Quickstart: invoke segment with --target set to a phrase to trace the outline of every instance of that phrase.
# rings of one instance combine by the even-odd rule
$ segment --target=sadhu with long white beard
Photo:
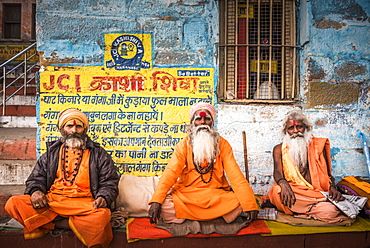
[[[108,247],[113,237],[110,221],[111,215],[109,207],[118,194],[118,176],[112,158],[98,143],[92,141],[86,133],[89,125],[86,115],[77,109],[66,109],[58,115],[58,127],[62,135],[60,139],[47,143],[47,151],[38,160],[32,172],[26,181],[25,195],[14,196],[7,201],[5,208],[7,212],[24,226],[24,238],[29,239],[40,238],[56,227],[64,228],[69,226],[79,239],[88,247]],[[67,219],[69,223],[63,223]]]
[[[150,202],[149,215],[151,223],[156,223],[161,216],[165,223],[183,223],[185,219],[203,221],[215,219],[222,216],[226,222],[231,223],[240,215],[244,216],[251,220],[257,219],[258,209],[253,192],[248,182],[243,175],[234,157],[232,149],[228,142],[215,131],[214,122],[216,115],[216,111],[214,107],[207,103],[198,103],[191,107],[189,115],[191,122],[187,137],[182,140],[175,148],[175,150],[162,176]],[[232,190],[225,176],[225,172],[232,186]]]
[[[275,146],[273,150],[274,170],[274,175],[275,183],[268,195],[271,203],[286,214],[304,218],[312,218],[330,223],[340,222],[349,218],[340,212],[336,206],[326,199],[320,191],[328,192],[331,199],[336,202],[341,201],[345,199],[336,188],[334,178],[331,174],[332,172],[330,156],[330,144],[328,138],[320,138],[314,137],[311,133],[312,125],[304,114],[299,110],[293,110],[287,114],[283,122],[282,132],[284,136],[283,143]]]

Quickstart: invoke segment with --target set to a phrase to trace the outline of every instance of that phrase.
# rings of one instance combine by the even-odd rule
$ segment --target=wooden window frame
[[[219,100],[225,102],[260,103],[295,103],[297,100],[299,86],[297,49],[296,42],[296,8],[294,0],[219,0],[220,19],[219,66],[219,80],[217,92]],[[267,42],[261,41],[262,25],[263,20],[268,20],[265,35]],[[252,23],[258,30],[252,33],[258,37],[252,42],[251,36],[252,31]],[[267,51],[265,59],[260,51]],[[278,59],[274,59],[274,51],[277,51]],[[272,33],[280,32],[280,37]],[[278,37],[278,41],[274,42],[274,37]],[[280,25],[275,22],[278,17]],[[279,25],[277,29],[271,25]],[[261,11],[263,6],[266,12]],[[275,14],[275,9],[280,15]],[[243,27],[246,31],[243,33]]]
[[[2,10],[3,8],[3,13],[2,17],[3,17],[2,23],[3,31],[3,39],[16,40],[20,40],[22,36],[22,4],[18,3],[3,3]],[[19,7],[20,11],[19,15],[20,19],[18,20],[6,20],[5,18],[5,14],[7,7],[12,7],[10,6],[15,6]],[[12,25],[13,24],[19,25],[19,37],[6,37],[6,33],[8,29],[6,26],[8,25]]]

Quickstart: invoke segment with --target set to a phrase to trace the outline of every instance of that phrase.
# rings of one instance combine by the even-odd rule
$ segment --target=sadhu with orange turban
[[[25,195],[11,197],[6,204],[5,209],[10,215],[24,226],[24,238],[31,239],[44,236],[49,230],[67,225],[73,231],[83,244],[89,247],[95,246],[108,247],[113,237],[110,221],[111,213],[109,207],[116,198],[118,193],[118,178],[114,164],[109,154],[97,143],[92,141],[87,134],[89,124],[88,119],[84,113],[77,109],[66,109],[58,115],[58,126],[62,136],[59,140],[47,142],[47,151],[38,160],[26,183]]]
[[[205,221],[215,219],[221,217],[228,223],[232,222],[240,215],[246,217],[250,222],[258,217],[257,206],[253,192],[248,182],[242,173],[234,157],[232,149],[229,143],[216,132],[214,125],[216,114],[215,108],[209,103],[200,102],[191,107],[189,115],[190,123],[188,134],[180,143],[176,145],[175,150],[163,174],[150,202],[149,216],[152,223],[157,222],[160,217],[167,223],[183,223],[185,219],[201,221]],[[230,186],[225,175],[227,175],[231,185]],[[233,192],[230,190],[232,185]],[[171,188],[170,194],[167,194]]]

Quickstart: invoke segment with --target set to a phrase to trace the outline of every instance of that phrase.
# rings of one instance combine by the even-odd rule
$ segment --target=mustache
[[[63,130],[61,131],[62,137],[62,142],[64,143],[67,141],[65,140],[74,139],[78,139],[84,142],[86,141],[87,137],[88,136],[84,133],[74,133],[68,134]]]
[[[196,132],[197,133],[201,131],[203,131],[210,132],[211,130],[209,126],[207,125],[199,125],[201,126],[197,126],[195,130]]]
[[[295,133],[291,135],[290,134],[290,138],[294,138],[292,139],[299,137],[304,137],[304,134],[301,132],[297,132],[299,133]]]
[[[82,139],[84,140],[86,136],[85,134],[81,133],[70,133],[72,134],[67,134],[65,135],[65,139],[69,139],[74,138]]]

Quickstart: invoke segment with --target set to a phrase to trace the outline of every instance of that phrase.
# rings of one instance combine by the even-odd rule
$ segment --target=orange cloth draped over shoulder
[[[93,208],[93,204],[94,200],[91,195],[89,179],[89,163],[90,151],[86,149],[83,154],[79,170],[72,184],[63,182],[64,177],[60,160],[55,181],[46,196],[49,201],[49,206],[41,209],[34,209],[31,203],[30,195],[23,195],[11,197],[6,204],[5,209],[10,215],[24,226],[24,235],[25,239],[32,239],[44,236],[50,229],[54,229],[54,225],[52,222],[58,215],[69,218],[68,223],[71,229],[84,245],[89,247],[100,244],[104,247],[108,247],[113,237],[110,221],[110,210],[107,208]],[[72,172],[75,160],[79,155],[73,151],[67,150],[68,160],[68,168]]]
[[[319,192],[322,191],[328,192],[330,185],[330,179],[328,175],[331,171],[330,148],[330,144],[329,139],[312,137],[311,141],[308,148],[308,154],[309,170],[311,178],[311,183],[307,182],[300,173],[296,165],[292,161],[289,156],[289,148],[283,142],[282,149],[282,155],[283,171],[285,179],[288,181],[294,193],[299,196],[318,199],[325,197]],[[268,195],[272,204],[274,204],[279,210],[283,211],[287,214],[294,214],[287,207],[282,204],[280,197],[281,187],[275,183]]]
[[[188,143],[190,138],[186,137],[175,148],[175,150],[164,172],[149,204],[155,202],[162,204],[170,188],[174,204],[177,218],[203,221],[217,218],[231,212],[239,206],[245,211],[258,210],[253,192],[248,182],[242,174],[238,165],[235,160],[232,149],[228,142],[221,137],[219,145],[220,153],[215,159],[213,175],[211,181],[207,184],[203,182],[193,163],[193,155],[191,146]],[[225,172],[234,191],[230,191],[230,187],[224,174]],[[207,182],[211,173],[203,175],[204,180]]]

